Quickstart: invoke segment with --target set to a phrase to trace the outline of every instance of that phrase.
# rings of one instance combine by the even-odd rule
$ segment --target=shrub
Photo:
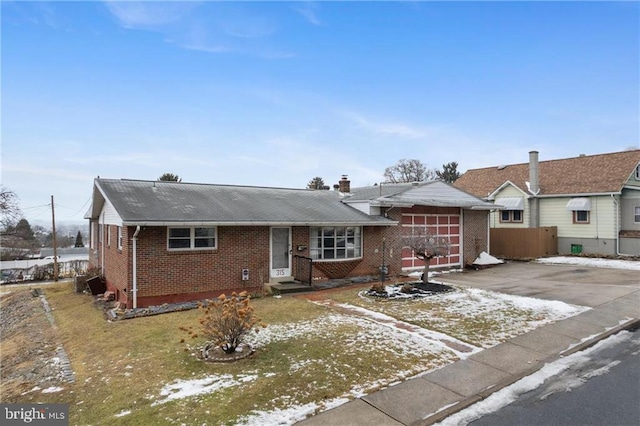
[[[412,284],[408,283],[404,283],[401,288],[400,291],[403,293],[410,294],[414,291],[414,287]]]
[[[382,282],[376,282],[371,286],[370,290],[371,292],[380,293],[386,293],[386,287],[384,283]]]
[[[202,317],[199,319],[200,331],[203,337],[220,347],[226,354],[234,353],[237,347],[242,343],[244,338],[251,329],[260,321],[254,314],[254,309],[250,304],[250,298],[245,291],[237,295],[235,292],[229,297],[223,294],[216,299],[207,301],[199,306],[203,313]],[[191,328],[181,328],[190,334],[192,338],[198,337],[198,333]],[[267,325],[260,324],[264,327]]]

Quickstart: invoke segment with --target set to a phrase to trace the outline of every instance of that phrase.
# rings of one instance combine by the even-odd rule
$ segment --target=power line
[[[21,210],[35,209],[38,208],[46,207],[50,207],[52,205],[49,203],[47,204],[45,204],[36,206],[26,207],[22,207]]]

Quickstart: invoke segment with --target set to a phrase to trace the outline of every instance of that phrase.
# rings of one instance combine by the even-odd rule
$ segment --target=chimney
[[[529,174],[530,190],[533,194],[537,194],[539,187],[539,176],[538,155],[538,151],[529,151]]]
[[[338,184],[339,188],[339,192],[344,193],[350,193],[350,182],[347,175],[342,175],[342,177],[339,182]]]
[[[529,190],[533,197],[529,199],[529,228],[537,228],[540,226],[539,219],[539,201],[537,197],[539,190],[539,174],[538,151],[529,151]]]

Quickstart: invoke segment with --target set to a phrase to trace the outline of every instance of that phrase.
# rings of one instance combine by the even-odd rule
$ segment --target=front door
[[[291,244],[290,240],[291,234],[291,229],[282,227],[273,227],[271,230],[271,263],[270,274],[271,278],[283,278],[291,276],[291,261],[290,250]]]

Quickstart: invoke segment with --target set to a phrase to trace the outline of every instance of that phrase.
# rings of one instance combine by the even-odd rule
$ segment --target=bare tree
[[[436,171],[432,169],[428,169],[426,165],[419,160],[415,159],[401,159],[393,166],[387,167],[384,172],[384,176],[387,181],[392,183],[415,182],[427,181],[436,179]]]
[[[17,203],[17,195],[12,191],[5,187],[0,185],[0,217],[3,237],[8,228],[16,222],[21,215],[21,213]]]
[[[426,227],[414,227],[412,228],[405,228],[406,232],[403,236],[403,243],[405,247],[409,247],[414,253],[414,255],[424,261],[423,278],[425,285],[428,281],[429,271],[429,265],[432,258],[448,255],[450,250],[450,243],[447,238],[432,234],[428,231]]]

